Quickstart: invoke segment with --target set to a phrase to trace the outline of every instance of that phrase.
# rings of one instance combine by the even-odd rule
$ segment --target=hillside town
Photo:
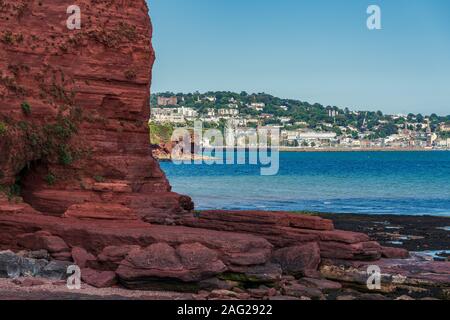
[[[280,146],[289,149],[355,149],[435,149],[450,150],[450,116],[411,114],[386,115],[379,111],[352,111],[332,106],[325,106],[294,100],[277,98],[267,94],[255,94],[224,92],[210,92],[202,94],[198,93],[181,94],[165,93],[152,95],[152,109],[151,122],[155,125],[169,125],[174,128],[179,127],[192,126],[194,121],[198,120],[202,122],[205,129],[216,128],[223,131],[226,126],[231,124],[238,133],[237,146],[256,146],[257,142],[251,137],[261,130],[279,129],[280,135]],[[209,146],[211,141],[202,141],[204,146]]]

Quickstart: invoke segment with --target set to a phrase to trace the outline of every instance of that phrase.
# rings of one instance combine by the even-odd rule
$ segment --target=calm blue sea
[[[260,167],[253,165],[176,165],[170,162],[160,163],[175,191],[184,194],[190,195],[194,200],[197,209],[253,209],[294,211],[299,210],[306,210],[324,212],[374,214],[394,214],[450,216],[450,151],[437,152],[357,152],[327,153],[280,153],[280,170],[277,176],[260,176]]]

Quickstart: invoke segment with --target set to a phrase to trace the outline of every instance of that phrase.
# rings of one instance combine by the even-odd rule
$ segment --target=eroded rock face
[[[198,243],[180,245],[179,247],[175,248],[165,243],[158,243],[143,249],[133,250],[128,256],[120,265],[116,272],[121,280],[126,286],[142,288],[159,282],[162,286],[166,282],[174,282],[178,281],[182,282],[193,283],[208,279],[226,271],[227,267],[219,258],[217,252],[206,247]]]
[[[151,44],[152,30],[145,0],[82,0],[77,2],[82,14],[82,26],[80,30],[69,30],[66,25],[68,2],[63,0],[46,1],[16,0],[5,0],[0,2],[0,183],[6,191],[20,195],[35,209],[45,214],[62,215],[70,208],[82,205],[82,216],[87,217],[97,214],[105,219],[119,204],[134,212],[124,212],[129,219],[134,214],[153,222],[170,223],[181,213],[192,208],[190,199],[170,192],[170,185],[151,154],[147,122],[150,114],[149,101],[152,65],[155,57]]]
[[[308,272],[317,270],[319,266],[321,259],[320,253],[320,249],[317,243],[310,243],[301,245],[279,249],[273,253],[273,260],[278,263],[279,263],[285,273],[296,275],[306,275]]]

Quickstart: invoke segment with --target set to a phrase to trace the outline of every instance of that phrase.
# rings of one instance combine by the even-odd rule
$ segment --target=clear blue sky
[[[154,43],[157,59],[154,71],[153,92],[167,91],[182,92],[221,90],[256,92],[266,92],[277,96],[361,110],[381,110],[388,113],[403,113],[412,112],[450,114],[450,0],[261,0],[148,0],[154,27]],[[380,5],[382,12],[382,31],[369,31],[366,26],[366,9],[371,4]]]

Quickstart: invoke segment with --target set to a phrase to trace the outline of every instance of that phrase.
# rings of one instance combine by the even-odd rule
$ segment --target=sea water
[[[161,167],[166,173],[175,192],[192,196],[197,209],[250,209],[374,214],[423,215],[450,216],[450,151],[425,151],[423,152],[312,152],[308,153],[280,152],[280,170],[276,176],[261,176],[259,165],[195,165],[191,164],[177,165],[170,162],[161,162]]]

